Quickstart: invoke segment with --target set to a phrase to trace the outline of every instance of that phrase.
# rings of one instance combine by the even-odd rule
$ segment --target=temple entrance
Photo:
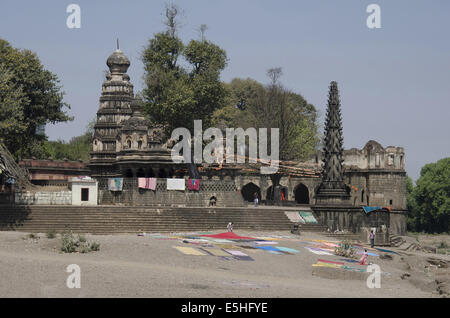
[[[253,183],[252,184],[251,182],[247,184],[242,188],[241,193],[245,201],[252,202],[254,201],[254,193],[256,192],[258,195],[259,200],[261,201],[261,192],[259,187]]]
[[[297,185],[294,191],[295,199],[295,201],[299,204],[309,204],[309,193],[308,188],[303,184],[301,183]]]
[[[144,169],[140,168],[137,173],[137,177],[139,178],[143,178],[145,177],[145,173]]]
[[[128,178],[133,178],[133,171],[131,169],[127,169],[125,173],[125,177]]]

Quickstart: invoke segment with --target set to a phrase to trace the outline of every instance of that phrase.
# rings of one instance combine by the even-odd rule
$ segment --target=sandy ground
[[[354,298],[403,297],[444,297],[436,292],[435,279],[429,269],[424,269],[426,257],[431,256],[411,253],[393,256],[392,261],[369,256],[370,261],[380,266],[382,271],[389,273],[381,276],[381,288],[368,289],[365,277],[352,272],[324,267],[313,275],[315,267],[310,266],[319,259],[338,260],[342,257],[331,255],[315,255],[304,248],[300,240],[313,239],[329,239],[313,233],[304,233],[300,236],[292,235],[288,232],[252,232],[235,230],[238,235],[259,236],[286,235],[297,239],[279,240],[279,245],[300,250],[298,255],[277,255],[262,251],[247,251],[254,261],[225,260],[218,257],[185,255],[176,250],[172,246],[189,246],[179,240],[158,240],[149,236],[125,235],[86,235],[89,241],[95,241],[101,244],[100,251],[83,254],[76,253],[66,254],[59,252],[61,238],[48,239],[45,234],[39,234],[40,239],[29,239],[24,232],[0,232],[0,297],[225,297],[350,297]],[[78,264],[81,269],[81,288],[70,289],[66,285],[67,276],[66,267],[71,264]],[[410,276],[400,278],[407,272]],[[448,256],[437,256],[448,260]]]

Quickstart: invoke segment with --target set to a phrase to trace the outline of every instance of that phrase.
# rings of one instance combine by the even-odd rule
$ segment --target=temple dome
[[[118,49],[112,53],[108,58],[106,63],[110,70],[111,74],[118,73],[126,73],[127,70],[130,65],[130,62],[120,49]]]

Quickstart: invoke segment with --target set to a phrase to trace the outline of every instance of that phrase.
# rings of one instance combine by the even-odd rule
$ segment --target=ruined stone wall
[[[28,191],[24,192],[15,192],[15,203],[22,205],[72,205],[72,191],[41,191],[33,192]]]

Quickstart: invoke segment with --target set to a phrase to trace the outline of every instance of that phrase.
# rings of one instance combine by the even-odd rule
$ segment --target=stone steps
[[[274,230],[290,230],[293,224],[286,216],[283,209],[253,208],[224,208],[184,207],[178,208],[115,206],[78,207],[72,206],[18,206],[12,207],[0,206],[0,230],[15,230],[31,232],[46,232],[50,230],[62,231],[69,230],[80,232],[101,234],[116,233],[134,233],[139,231],[152,232],[177,232],[201,230],[225,229],[229,221],[233,222],[235,229]],[[314,231],[323,229],[319,226],[307,227]]]

